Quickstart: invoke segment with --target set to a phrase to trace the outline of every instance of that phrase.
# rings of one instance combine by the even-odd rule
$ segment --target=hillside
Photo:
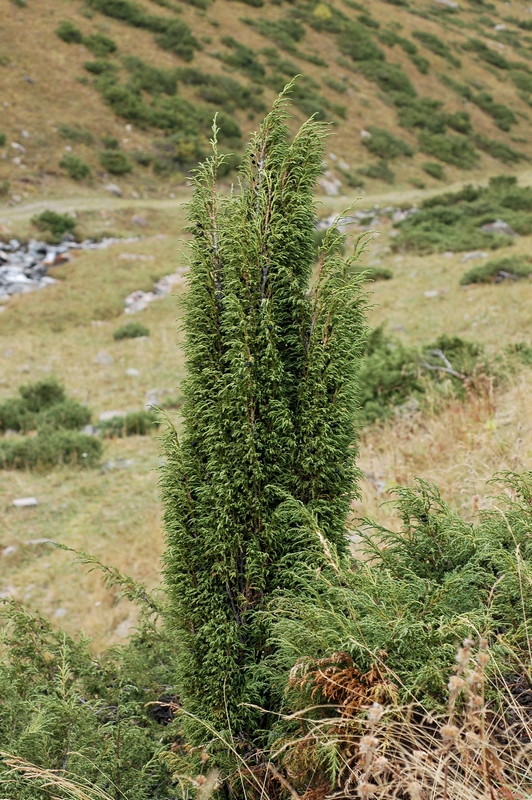
[[[283,85],[297,73],[301,75],[295,89],[295,124],[310,114],[332,121],[324,191],[333,194],[382,190],[386,185],[426,187],[513,169],[532,158],[532,143],[528,129],[532,102],[532,17],[526,4],[463,0],[390,0],[315,2],[189,0],[188,4],[164,0],[15,0],[5,4],[0,42],[0,79],[3,87],[0,126],[0,190],[5,201],[15,204],[37,195],[86,194],[116,181],[129,197],[167,194],[186,181],[187,172],[206,151],[214,114],[218,111],[219,139],[223,151],[236,154],[227,161],[228,171],[238,160],[246,135]]]

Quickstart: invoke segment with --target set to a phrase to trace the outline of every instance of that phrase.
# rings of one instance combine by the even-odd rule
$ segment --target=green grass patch
[[[446,180],[446,175],[445,170],[441,164],[437,162],[424,162],[421,166],[424,171],[429,175],[434,178],[438,180]]]
[[[116,329],[113,333],[113,338],[118,341],[119,340],[146,337],[150,335],[149,329],[143,323],[136,321],[131,321]]]
[[[58,131],[63,138],[71,141],[89,146],[93,144],[95,140],[93,134],[88,129],[70,125],[62,122],[58,127]]]
[[[117,416],[98,425],[99,430],[105,438],[119,438],[137,435],[147,435],[160,425],[159,415],[155,411],[147,410],[143,410],[135,412],[131,412],[123,416]]]

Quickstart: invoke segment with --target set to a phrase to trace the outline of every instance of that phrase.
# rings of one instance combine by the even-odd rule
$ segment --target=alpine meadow
[[[529,800],[532,796],[532,143],[532,16],[522,0],[330,0],[6,0],[0,39],[0,72],[4,94],[0,127],[0,800]]]

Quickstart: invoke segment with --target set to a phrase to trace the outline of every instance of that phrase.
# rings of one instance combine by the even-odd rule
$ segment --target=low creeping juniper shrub
[[[64,169],[65,169],[70,178],[77,181],[80,181],[91,176],[91,172],[90,167],[78,156],[71,154],[64,154],[59,162],[59,166]]]
[[[65,20],[60,23],[55,32],[58,37],[67,43],[76,43],[81,44],[83,41],[83,35],[80,29],[70,21]]]
[[[110,38],[100,33],[96,33],[85,37],[83,37],[83,43],[97,58],[106,56],[117,51],[116,43]]]
[[[58,126],[58,131],[63,138],[89,146],[94,143],[94,136],[88,129],[70,125],[65,123],[63,123]]]
[[[532,473],[520,475],[508,473],[497,476],[506,489],[495,505],[498,510],[481,512],[474,523],[468,522],[446,504],[435,487],[419,479],[414,486],[395,489],[397,515],[402,524],[398,532],[389,530],[365,519],[357,530],[366,553],[344,568],[338,566],[339,580],[333,583],[308,573],[302,597],[300,587],[282,597],[272,613],[276,638],[279,643],[278,657],[287,674],[297,664],[347,651],[362,674],[378,666],[394,685],[400,702],[413,702],[424,709],[444,708],[448,698],[447,681],[455,663],[457,642],[477,636],[479,631],[488,636],[496,669],[509,676],[521,657],[527,664],[527,629],[532,613],[532,595],[523,588],[523,574],[529,575],[532,564],[532,548],[528,533],[532,524]],[[288,701],[287,715],[309,706],[309,695],[297,697],[297,691]],[[280,723],[278,730],[283,742],[291,737],[286,725]],[[312,584],[313,601],[306,595]]]
[[[404,140],[394,136],[384,129],[376,126],[369,126],[367,129],[369,136],[363,138],[362,143],[372,154],[377,156],[382,159],[392,159],[401,155],[411,157],[414,155],[414,149]]]
[[[446,135],[442,133],[432,133],[427,130],[422,130],[419,135],[419,147],[422,152],[428,155],[436,157],[445,162],[463,169],[471,169],[476,165],[479,159],[479,155],[471,141],[464,137],[456,135]]]
[[[502,175],[491,178],[487,187],[464,186],[460,191],[436,195],[424,200],[419,211],[397,226],[399,233],[393,244],[394,249],[405,249],[423,253],[480,249],[494,249],[511,244],[514,237],[482,230],[482,225],[502,219],[519,234],[527,235],[532,229],[532,188],[518,185],[515,177]]]
[[[143,436],[147,435],[160,425],[160,419],[156,412],[149,410],[143,410],[135,412],[130,412],[123,416],[117,416],[103,422],[99,423],[98,428],[105,438],[119,438],[138,435]]]
[[[101,456],[103,448],[101,440],[94,436],[86,435],[77,431],[51,427],[41,427],[36,436],[28,437],[12,437],[4,441],[0,440],[0,466],[4,469],[17,469],[45,471],[66,464],[84,467],[93,467],[97,465]]]
[[[446,175],[445,170],[441,164],[436,162],[424,162],[421,166],[424,171],[429,175],[434,178],[438,180],[446,180]]]
[[[517,256],[508,257],[490,260],[467,271],[460,280],[461,285],[496,283],[501,283],[507,281],[513,281],[530,277],[532,274],[532,265],[529,259]]]
[[[105,170],[111,174],[116,175],[122,175],[132,171],[132,164],[124,153],[115,149],[106,149],[101,152],[99,156],[100,163]]]
[[[43,428],[77,430],[89,424],[92,416],[90,409],[74,400],[69,397],[64,400],[54,404],[40,412],[36,417],[36,421],[38,429]]]
[[[42,233],[48,233],[51,242],[56,243],[60,242],[64,234],[73,234],[76,227],[76,219],[68,214],[62,214],[50,210],[46,210],[33,217],[31,221],[34,226]]]
[[[146,337],[150,335],[149,328],[140,322],[136,321],[130,321],[121,326],[113,332],[113,338],[116,340],[120,340],[128,338],[133,338]]]

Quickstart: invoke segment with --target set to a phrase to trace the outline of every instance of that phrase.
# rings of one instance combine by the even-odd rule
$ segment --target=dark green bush
[[[391,184],[395,181],[395,173],[390,168],[387,161],[385,159],[381,159],[377,162],[357,170],[357,174],[371,178],[381,180],[386,183]]]
[[[69,177],[77,181],[83,180],[91,175],[90,167],[80,157],[70,153],[68,153],[63,155],[59,162],[59,166],[67,171]]]
[[[428,155],[434,156],[445,162],[464,169],[469,169],[475,166],[479,158],[478,154],[470,140],[456,135],[435,134],[425,130],[422,130],[419,135],[419,146],[421,151]]]
[[[462,62],[455,56],[453,54],[448,45],[436,35],[425,31],[415,30],[412,35],[416,38],[429,50],[447,60],[451,64],[456,67],[460,67]]]
[[[77,43],[81,44],[83,41],[83,35],[80,29],[70,21],[65,20],[60,23],[55,32],[57,36],[67,43]]]
[[[425,75],[429,73],[430,67],[430,63],[427,59],[422,56],[418,54],[410,55],[410,59],[417,68],[420,73]]]
[[[526,278],[532,276],[532,264],[526,259],[519,256],[512,256],[491,260],[475,267],[465,273],[460,280],[460,285],[466,285],[478,283],[500,283],[506,280],[514,280]]]
[[[118,69],[116,64],[106,59],[99,58],[94,61],[89,61],[84,63],[84,69],[95,75],[103,75],[114,76]]]
[[[66,398],[64,401],[55,403],[40,413],[37,418],[38,428],[78,430],[91,422],[91,411],[85,406],[70,398]]]
[[[6,142],[6,134],[4,133],[0,133],[0,146],[5,146]]]
[[[509,69],[510,66],[506,58],[499,52],[490,48],[483,42],[477,39],[470,39],[464,46],[465,49],[476,53],[483,60],[487,63],[500,69]]]
[[[172,20],[163,32],[155,36],[156,43],[162,48],[170,51],[181,58],[185,61],[191,61],[194,56],[194,50],[199,47],[198,43],[187,24],[181,20]]]
[[[469,114],[465,111],[459,111],[452,114],[446,114],[446,122],[449,127],[458,132],[464,134],[470,134],[472,131],[472,126]]]
[[[425,129],[432,133],[445,133],[447,126],[447,114],[441,110],[442,102],[426,97],[413,97],[400,93],[394,95],[392,98],[397,110],[399,124],[403,127],[412,129],[413,128]]]
[[[369,126],[367,130],[371,137],[364,137],[362,141],[363,145],[373,154],[382,159],[392,159],[400,155],[411,157],[414,155],[414,150],[407,142],[397,137],[395,137],[386,130],[382,128],[374,126]]]
[[[494,101],[492,95],[487,92],[482,92],[472,97],[473,101],[479,108],[492,117],[499,128],[504,131],[509,131],[512,125],[517,123],[517,118],[514,112],[509,108],[503,104]]]
[[[0,403],[0,432],[4,432],[10,430],[26,432],[32,430],[36,427],[35,414],[28,407],[25,401],[21,398],[10,398]]]
[[[47,428],[40,429],[37,435],[32,437],[14,437],[0,442],[0,466],[5,469],[28,469],[47,470],[65,464],[73,464],[83,467],[92,467],[97,464],[103,450],[102,442],[96,437],[83,434],[73,430]]]
[[[127,84],[127,88],[137,93],[144,90],[152,95],[158,95],[162,93],[172,96],[176,94],[178,70],[174,69],[161,69],[148,64],[141,59],[135,56],[128,55],[123,57],[122,61],[131,76]]]
[[[137,435],[147,435],[160,425],[160,421],[157,413],[150,410],[142,410],[137,412],[131,412],[123,416],[118,416],[99,424],[99,429],[104,437],[109,438],[119,438]]]
[[[125,174],[131,171],[132,166],[128,158],[123,152],[113,149],[108,149],[101,152],[99,156],[100,162],[103,168],[108,172],[114,175],[120,175]]]
[[[445,171],[442,165],[436,162],[424,162],[421,166],[424,171],[429,175],[434,178],[438,180],[445,180],[446,176]]]
[[[506,143],[495,140],[481,134],[474,134],[473,141],[477,148],[487,153],[494,158],[506,164],[515,164],[527,159],[525,154],[516,150]]]
[[[236,69],[255,80],[260,80],[265,76],[266,72],[264,67],[258,59],[255,50],[240,43],[232,37],[226,36],[221,39],[222,44],[229,48],[230,52],[221,53],[219,57],[225,64]]]
[[[416,97],[416,91],[406,73],[398,66],[398,65],[376,62],[378,63],[362,63],[361,70],[367,79],[377,84],[380,89],[385,92],[394,95],[400,95],[404,97]]]
[[[150,335],[149,329],[143,324],[137,321],[131,321],[116,329],[113,333],[113,338],[116,340],[120,340],[130,338],[146,337]]]
[[[110,150],[115,150],[119,149],[120,145],[119,141],[117,137],[107,135],[103,135],[101,138],[102,143],[105,149]]]
[[[116,43],[110,38],[100,33],[96,33],[83,38],[83,44],[97,57],[103,57],[117,51]]]
[[[39,413],[58,403],[62,403],[67,400],[64,388],[55,378],[50,378],[20,387],[19,392],[29,411],[35,413]]]
[[[40,214],[33,217],[31,221],[34,226],[41,232],[49,232],[50,238],[53,242],[60,242],[64,233],[73,234],[76,227],[76,219],[67,214],[61,214],[50,210],[46,210]]]
[[[58,130],[61,136],[66,139],[84,144],[88,146],[94,143],[94,135],[87,129],[63,123],[58,126]]]
[[[359,274],[363,275],[366,282],[374,282],[378,281],[389,280],[393,278],[393,271],[389,268],[377,266],[369,266],[365,268],[360,266],[350,272],[353,274]]]

